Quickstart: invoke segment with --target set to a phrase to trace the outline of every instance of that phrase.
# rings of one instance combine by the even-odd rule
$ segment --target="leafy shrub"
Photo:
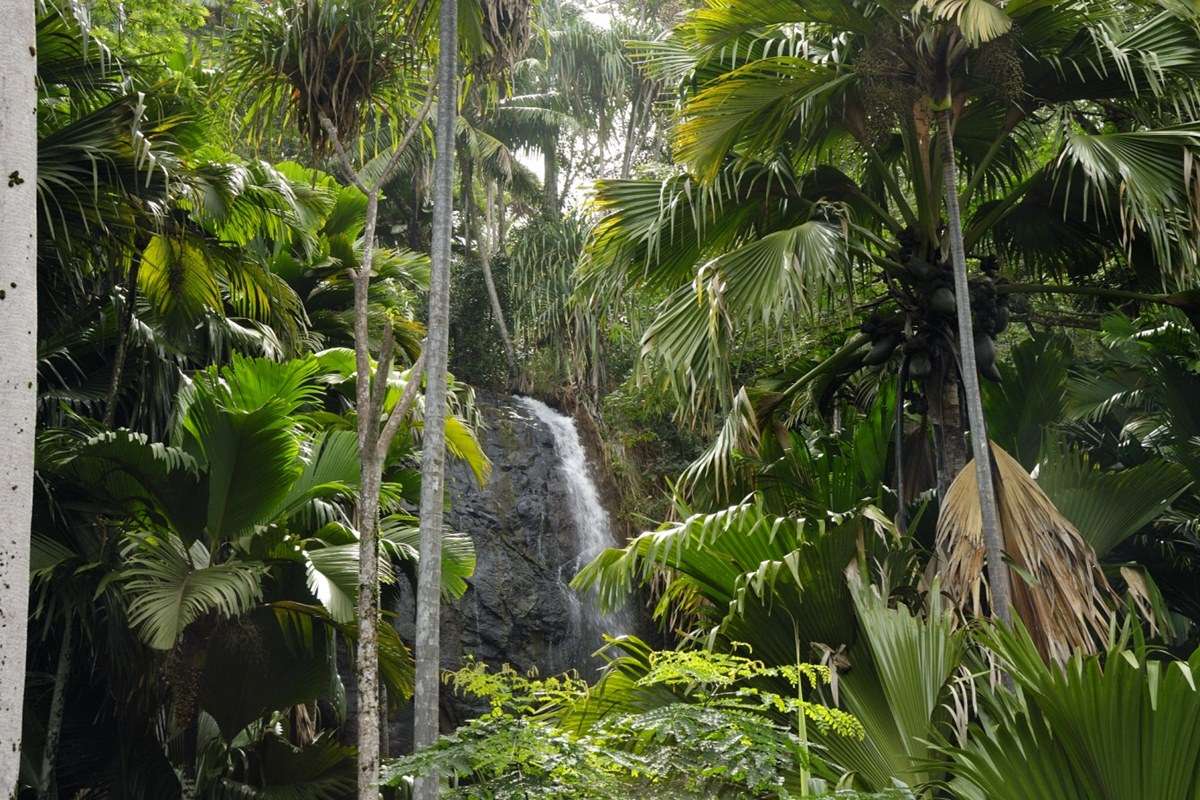
[[[385,784],[405,788],[414,776],[438,771],[446,785],[442,797],[481,800],[513,798],[563,798],[605,800],[618,797],[661,798],[789,798],[813,795],[800,787],[824,785],[807,779],[810,770],[832,776],[803,734],[803,720],[829,732],[859,739],[864,734],[857,720],[845,712],[803,700],[802,684],[813,686],[829,681],[827,668],[804,664],[774,669],[744,656],[703,651],[669,651],[649,653],[649,670],[632,685],[618,681],[590,687],[572,675],[541,679],[475,663],[447,677],[456,690],[489,700],[491,710],[423,752],[393,762],[386,771]],[[796,688],[797,696],[783,696],[761,687],[778,678]],[[639,707],[637,697],[655,697]]]

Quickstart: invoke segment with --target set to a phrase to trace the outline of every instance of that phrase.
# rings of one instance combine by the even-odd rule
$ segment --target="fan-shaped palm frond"
[[[1200,729],[1197,720],[1200,698],[1193,673],[1200,667],[1200,653],[1186,661],[1158,660],[1143,650],[1116,649],[1103,657],[1077,655],[1064,665],[1046,661],[1027,632],[991,631],[987,640],[1021,690],[1021,695],[1001,695],[990,705],[987,716],[973,726],[968,741],[960,746],[944,748],[958,777],[951,786],[956,796],[965,798],[1082,800],[1102,795],[1119,800],[1148,797],[1186,797],[1200,788]],[[1166,748],[1145,746],[1148,741],[1172,741],[1177,746]],[[1136,744],[1127,736],[1111,736],[1112,731],[1138,731]]]
[[[264,569],[261,565],[228,561],[214,565],[206,548],[197,541],[189,550],[177,536],[169,534],[163,536],[141,535],[130,538],[126,556],[128,566],[121,574],[130,597],[129,620],[149,646],[162,650],[172,649],[188,625],[207,615],[234,618],[246,613],[261,600]]]

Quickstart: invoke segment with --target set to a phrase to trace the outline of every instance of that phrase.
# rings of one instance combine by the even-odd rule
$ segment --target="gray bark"
[[[380,771],[380,725],[378,655],[379,593],[378,534],[379,502],[382,474],[391,440],[414,399],[418,382],[415,373],[387,423],[381,429],[380,422],[395,345],[391,327],[386,325],[374,380],[370,369],[369,294],[378,217],[379,193],[395,172],[403,152],[420,127],[432,104],[432,89],[375,184],[368,186],[354,167],[332,122],[323,115],[320,121],[335,150],[340,165],[347,178],[367,196],[362,262],[351,275],[354,287],[354,323],[356,374],[357,443],[360,461],[360,482],[356,518],[359,535],[359,568],[357,618],[359,628],[356,655],[358,717],[357,744],[358,797],[362,800],[378,800]]]
[[[496,324],[504,347],[509,369],[509,379],[516,380],[519,368],[515,350],[500,302],[491,267],[493,244],[496,198],[496,189],[495,182],[489,179],[487,183],[486,196],[486,208],[478,239],[480,261],[486,288]]]
[[[944,167],[943,171],[948,221],[948,234],[951,250],[957,310],[958,336],[963,381],[980,502],[992,612],[995,617],[1007,623],[1011,621],[1011,587],[1008,568],[1003,555],[1003,538],[992,473],[990,443],[986,429],[974,349],[974,340],[958,193],[952,129],[952,112],[947,109],[941,113],[940,125]]]
[[[359,629],[356,659],[357,671],[358,724],[357,739],[358,795],[361,800],[377,800],[380,762],[378,667],[379,572],[377,530],[379,495],[381,477],[376,455],[378,415],[373,413],[368,326],[368,294],[378,212],[378,191],[368,194],[366,224],[363,237],[365,250],[361,265],[354,279],[355,337],[357,388],[356,400],[360,462],[360,491],[356,519],[360,544],[357,618]],[[378,394],[386,385],[386,374],[381,357],[380,370],[384,377],[384,385],[375,387]]]
[[[7,5],[7,32],[0,46],[0,280],[0,432],[4,445],[0,450],[0,799],[14,797],[19,775],[28,608],[30,531],[33,493],[37,379],[36,208],[37,163],[36,102],[36,41],[33,2],[15,2]]]
[[[543,146],[544,172],[544,194],[545,212],[548,217],[557,218],[561,212],[560,198],[558,185],[559,181],[557,156],[558,138],[558,133],[551,133],[546,136],[546,140]]]
[[[66,689],[71,670],[73,638],[73,624],[69,618],[66,623],[59,653],[50,710],[48,718],[43,755],[41,775],[38,791],[39,800],[51,800],[58,797],[56,781],[56,764],[65,706]]]
[[[426,399],[423,432],[420,511],[420,533],[415,648],[414,747],[419,750],[433,745],[438,735],[440,672],[440,606],[442,530],[444,506],[445,447],[444,424],[446,403],[454,157],[455,124],[457,116],[457,2],[443,2],[441,10],[438,73],[438,98],[433,194],[434,198],[432,255],[426,367]],[[435,774],[417,779],[414,788],[414,800],[434,800],[439,794],[439,777]]]

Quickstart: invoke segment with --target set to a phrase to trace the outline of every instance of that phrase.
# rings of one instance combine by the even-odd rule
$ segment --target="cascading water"
[[[549,429],[553,436],[559,471],[566,487],[570,506],[569,511],[575,527],[577,557],[560,571],[560,579],[573,605],[580,602],[571,589],[565,585],[581,567],[609,548],[617,546],[609,516],[601,501],[598,489],[589,469],[586,455],[574,419],[564,415],[533,398],[517,397],[518,402]],[[631,633],[634,627],[628,610],[624,609],[604,615],[588,597],[580,604],[581,632],[581,646],[590,652],[600,646],[600,634],[618,635]]]

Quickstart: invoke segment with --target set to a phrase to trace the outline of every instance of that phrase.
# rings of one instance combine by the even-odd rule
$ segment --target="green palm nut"
[[[910,377],[917,379],[923,379],[928,377],[932,372],[932,363],[928,352],[918,352],[913,355],[910,360],[908,373]]]
[[[935,313],[946,316],[950,316],[956,314],[956,302],[954,293],[950,288],[942,286],[938,288],[930,295],[929,305],[930,309]]]
[[[891,333],[885,335],[873,343],[873,346],[863,360],[863,364],[867,366],[877,366],[886,362],[895,350],[899,342],[899,334]]]

